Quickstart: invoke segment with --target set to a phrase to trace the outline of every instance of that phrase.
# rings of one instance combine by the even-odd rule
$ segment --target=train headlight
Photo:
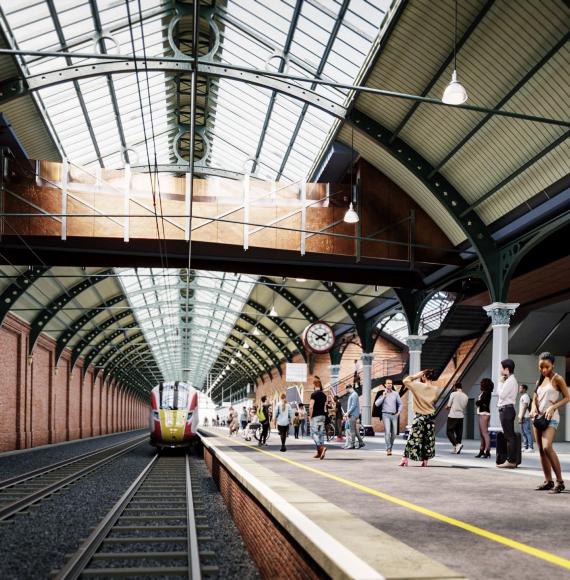
[[[156,411],[156,410],[152,412],[153,419],[159,421],[160,421],[160,415],[159,411]]]

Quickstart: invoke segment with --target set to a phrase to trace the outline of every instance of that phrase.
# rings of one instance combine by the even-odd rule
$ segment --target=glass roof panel
[[[216,272],[192,271],[188,280],[185,270],[148,268],[118,270],[119,277],[138,322],[152,351],[165,380],[187,380],[199,389],[205,387],[208,374],[232,330],[255,283],[255,277]]]

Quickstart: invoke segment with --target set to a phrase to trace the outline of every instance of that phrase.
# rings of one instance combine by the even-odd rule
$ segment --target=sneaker
[[[323,460],[325,457],[327,449],[324,445],[322,448],[322,450],[320,456],[320,460]]]
[[[545,491],[550,490],[554,488],[554,482],[552,481],[546,481],[539,485],[535,488],[535,490],[540,491]]]
[[[456,454],[457,452],[457,446],[453,445],[452,448],[451,452],[452,454]]]
[[[503,468],[512,469],[517,468],[517,466],[516,464],[505,461],[504,463],[500,464],[497,465],[498,468]]]
[[[561,493],[565,490],[565,486],[563,481],[557,481],[556,485],[553,487],[554,488],[547,493],[551,494],[556,494]]]
[[[363,448],[367,445],[365,443],[361,443],[358,448]]]
[[[461,451],[463,447],[463,443],[462,445],[461,443],[456,446],[456,450],[455,452],[456,454],[460,454]]]

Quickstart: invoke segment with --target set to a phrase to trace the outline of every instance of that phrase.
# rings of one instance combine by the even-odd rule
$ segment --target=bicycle
[[[262,427],[260,423],[255,429],[253,432],[254,438],[259,442],[263,428]],[[271,433],[271,428],[267,431],[267,435],[266,442],[269,441]]]

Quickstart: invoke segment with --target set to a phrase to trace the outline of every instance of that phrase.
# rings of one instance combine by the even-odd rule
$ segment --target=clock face
[[[304,333],[304,341],[306,348],[316,353],[325,353],[331,350],[335,341],[335,335],[333,329],[325,322],[318,321],[308,326]]]

